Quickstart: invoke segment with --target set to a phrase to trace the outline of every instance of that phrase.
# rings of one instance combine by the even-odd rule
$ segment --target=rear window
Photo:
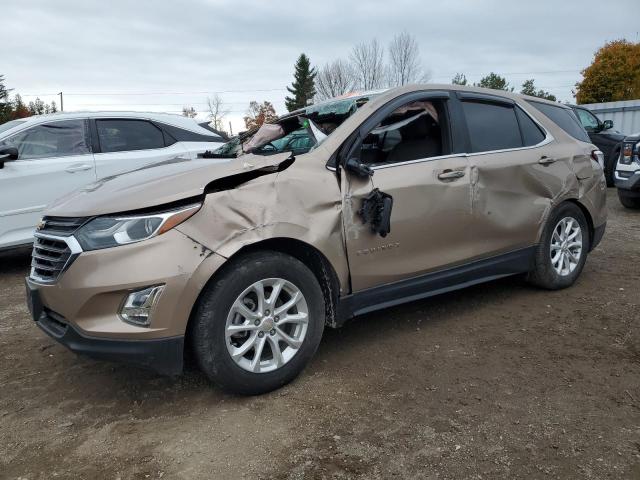
[[[568,134],[578,140],[589,143],[591,142],[586,132],[572,110],[568,108],[533,101],[529,101],[530,104],[549,118]]]
[[[165,148],[165,143],[163,132],[151,123],[143,120],[127,120],[116,119],[112,120],[97,120],[96,123],[102,153],[143,150]]]

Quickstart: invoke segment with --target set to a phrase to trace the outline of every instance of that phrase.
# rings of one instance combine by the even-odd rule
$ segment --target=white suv
[[[221,137],[201,127],[192,119],[177,115],[133,112],[81,112],[45,115],[16,120],[0,125],[0,250],[32,242],[34,228],[47,204],[70,191],[103,178],[143,167],[150,164],[180,158],[196,159],[199,153],[214,149],[225,143]]]

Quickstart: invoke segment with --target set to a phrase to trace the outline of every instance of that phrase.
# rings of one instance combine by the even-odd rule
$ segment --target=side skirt
[[[533,268],[533,264],[536,246],[532,246],[489,258],[475,261],[467,264],[372,288],[341,297],[338,304],[337,325],[341,325],[346,321],[356,316],[393,306],[468,287],[477,284],[516,274],[528,272]]]

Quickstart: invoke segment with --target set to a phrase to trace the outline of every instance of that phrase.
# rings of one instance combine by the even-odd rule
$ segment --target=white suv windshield
[[[16,126],[26,122],[25,120],[13,120],[0,125],[0,134]]]

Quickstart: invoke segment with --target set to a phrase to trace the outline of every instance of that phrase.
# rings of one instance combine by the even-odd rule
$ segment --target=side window
[[[599,124],[598,120],[594,115],[587,111],[583,109],[574,109],[583,127],[588,131],[595,131],[599,130]]]
[[[514,107],[510,105],[472,101],[463,101],[462,104],[470,139],[472,152],[481,152],[523,147],[520,130]]]
[[[87,124],[84,120],[65,120],[38,125],[18,133],[6,139],[0,143],[0,147],[14,147],[18,149],[18,159],[23,160],[53,157],[60,157],[90,154]]]
[[[524,146],[531,146],[539,144],[545,139],[546,135],[540,128],[524,111],[519,108],[516,108],[516,113],[522,134]]]
[[[163,133],[161,130],[148,121],[142,120],[114,119],[112,120],[96,120],[98,135],[102,153],[142,150],[164,148],[165,144]]]
[[[443,127],[446,121],[446,117],[442,101],[428,101],[415,101],[402,106],[392,112],[371,131],[362,142],[360,157],[361,162],[372,165],[389,164],[440,156],[449,153],[443,145]]]
[[[529,101],[529,103],[553,121],[554,123],[568,134],[578,140],[590,143],[590,140],[585,130],[571,109],[561,106],[557,106],[545,103],[533,101]]]

